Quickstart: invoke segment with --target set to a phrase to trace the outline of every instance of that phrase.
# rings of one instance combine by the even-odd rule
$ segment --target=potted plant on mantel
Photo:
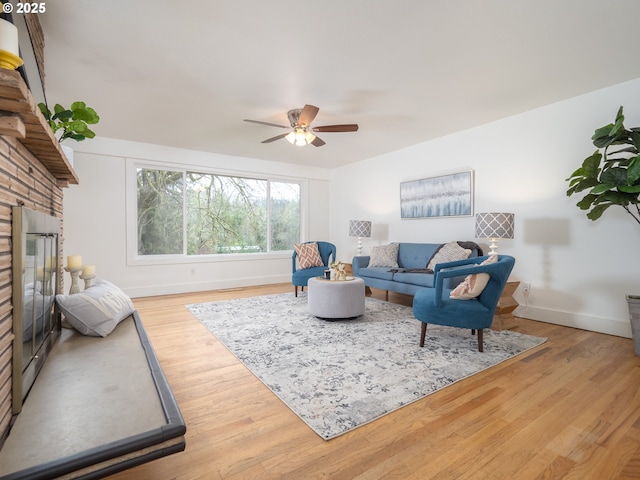
[[[610,206],[621,206],[640,227],[640,128],[625,129],[624,125],[623,106],[617,112],[615,123],[597,129],[592,137],[593,143],[597,148],[593,154],[585,159],[581,166],[566,180],[570,182],[570,187],[567,191],[568,196],[587,190],[589,191],[576,206],[583,210],[588,210],[587,217],[593,221],[598,220]],[[626,295],[629,311],[635,354],[640,356],[640,295]]]
[[[88,138],[95,138],[95,133],[87,126],[99,123],[100,118],[93,108],[89,107],[83,102],[73,102],[67,110],[59,104],[56,104],[52,113],[45,103],[39,103],[38,107],[49,124],[59,142],[69,139],[78,141],[82,141]],[[70,164],[73,165],[73,150],[68,145],[61,145]]]

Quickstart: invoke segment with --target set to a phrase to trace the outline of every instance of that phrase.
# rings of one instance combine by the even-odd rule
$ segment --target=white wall
[[[291,281],[291,252],[260,257],[255,255],[227,256],[202,263],[199,259],[178,264],[148,265],[127,264],[125,167],[126,159],[131,158],[214,168],[222,172],[260,174],[281,177],[306,179],[308,198],[304,199],[308,210],[308,224],[303,227],[307,239],[325,239],[329,237],[329,185],[330,173],[327,169],[314,168],[192,151],[110,139],[98,138],[89,141],[74,144],[74,166],[81,184],[70,186],[64,193],[64,256],[81,254],[84,264],[96,264],[98,276],[114,283],[134,297],[284,282]],[[65,280],[66,289],[71,284],[68,276]]]
[[[620,104],[625,107],[627,128],[640,125],[640,79],[632,81],[378,157],[333,170],[331,185],[331,238],[337,245],[339,259],[348,260],[355,254],[356,240],[347,236],[349,219],[372,220],[374,237],[365,243],[365,255],[371,245],[399,241],[409,241],[441,243],[454,240],[473,240],[485,246],[487,241],[474,238],[474,217],[401,220],[399,209],[399,182],[471,169],[475,172],[475,212],[503,211],[515,213],[516,228],[514,240],[502,240],[498,251],[517,257],[512,279],[531,283],[531,294],[527,300],[518,292],[517,297],[521,304],[517,313],[524,317],[624,336],[631,336],[624,294],[630,293],[640,294],[640,227],[620,208],[611,208],[598,222],[592,222],[575,205],[581,196],[566,197],[567,178],[595,149],[589,140],[595,129],[613,121]]]

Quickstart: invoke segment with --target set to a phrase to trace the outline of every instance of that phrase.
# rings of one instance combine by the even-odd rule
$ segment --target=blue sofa
[[[366,286],[387,291],[387,300],[389,291],[405,294],[413,296],[420,289],[427,287],[434,288],[434,274],[426,271],[427,263],[442,244],[422,243],[399,243],[397,263],[398,268],[384,267],[368,267],[370,256],[355,256],[352,261],[353,275],[363,279]],[[463,247],[473,250],[469,258],[481,256],[482,252],[481,248],[472,242],[459,242]],[[466,276],[447,278],[443,286],[450,289],[455,288]]]

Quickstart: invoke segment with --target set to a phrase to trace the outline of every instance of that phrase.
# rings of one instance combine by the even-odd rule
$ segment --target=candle
[[[94,265],[85,265],[82,272],[82,276],[84,277],[91,276],[95,276],[96,266]]]
[[[18,31],[16,26],[6,20],[0,19],[0,49],[8,52],[15,56],[19,56],[19,50]]]
[[[82,259],[80,255],[72,255],[67,257],[67,268],[71,269],[74,268],[82,268]]]

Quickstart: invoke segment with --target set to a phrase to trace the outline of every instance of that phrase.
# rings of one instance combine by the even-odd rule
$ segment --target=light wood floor
[[[640,357],[634,356],[632,340],[520,319],[517,331],[549,338],[546,343],[532,351],[465,380],[333,440],[324,441],[309,428],[241,364],[184,308],[184,304],[292,291],[290,284],[264,287],[138,299],[134,300],[187,424],[186,451],[135,468],[111,477],[115,479],[345,479],[578,479],[640,478]],[[410,298],[391,295],[391,301],[408,304]],[[374,296],[383,298],[382,292],[374,291]]]

